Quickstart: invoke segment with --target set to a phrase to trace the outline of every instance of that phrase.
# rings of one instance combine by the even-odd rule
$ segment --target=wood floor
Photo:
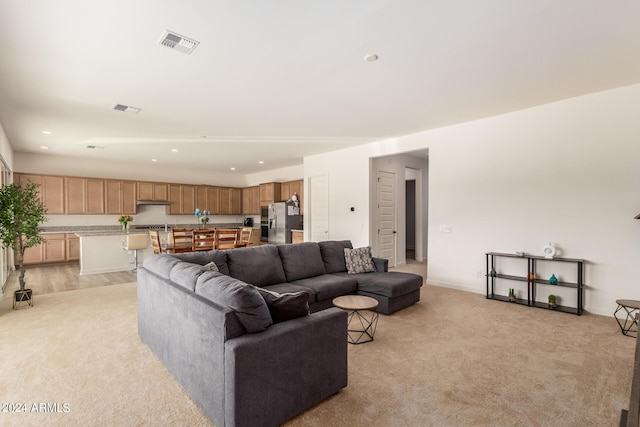
[[[131,272],[119,272],[111,273],[86,275],[80,276],[80,268],[78,263],[66,263],[37,266],[30,266],[26,267],[25,280],[27,288],[31,288],[35,294],[44,294],[48,293],[59,292],[132,282],[136,281],[136,274]],[[17,272],[12,272],[9,278],[5,290],[5,295],[12,295],[15,290],[19,289],[18,278]]]
[[[27,288],[31,288],[35,294],[42,294],[105,286],[116,284],[128,283],[136,281],[136,274],[131,272],[119,272],[79,276],[79,263],[63,263],[38,266],[30,266],[26,267],[25,279]],[[408,256],[407,263],[397,267],[392,270],[412,272],[426,276],[426,263],[416,261]],[[19,289],[17,272],[13,272],[10,277],[4,290],[5,295],[13,295],[13,291]]]

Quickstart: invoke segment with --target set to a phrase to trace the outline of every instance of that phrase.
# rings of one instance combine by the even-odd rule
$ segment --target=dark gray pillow
[[[376,271],[375,264],[373,263],[370,246],[354,249],[345,248],[344,251],[347,270],[349,274],[367,273]]]
[[[267,304],[268,308],[274,323],[277,323],[305,316],[309,315],[309,296],[306,292],[286,293],[279,293],[267,290],[263,288],[256,287],[256,288]]]
[[[218,272],[206,271],[198,277],[195,292],[205,298],[221,306],[229,308],[234,311],[239,321],[249,333],[261,332],[269,327],[273,322],[269,310],[265,301],[255,287],[236,279]]]
[[[347,248],[351,249],[352,247],[351,241],[347,240],[342,241],[325,241],[319,242],[320,249],[324,264],[326,273],[332,273],[344,272],[348,270],[345,263],[344,249]]]
[[[287,282],[291,282],[296,280],[313,277],[325,274],[325,269],[318,243],[312,242],[303,242],[305,243],[278,245],[278,249],[280,257],[286,277]]]

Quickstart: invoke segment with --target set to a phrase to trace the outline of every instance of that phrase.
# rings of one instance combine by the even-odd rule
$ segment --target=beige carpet
[[[484,296],[425,285],[420,303],[390,316],[381,316],[374,342],[349,347],[349,386],[288,423],[292,426],[617,426],[621,408],[627,408],[635,340],[621,335],[614,319],[595,315],[577,316],[486,300]],[[0,302],[0,403],[4,404],[25,404],[27,412],[12,413],[0,412],[0,426],[205,426],[211,424],[154,355],[137,337],[135,283],[36,296],[35,307],[13,311],[8,296]],[[50,412],[33,412],[33,405],[42,408]]]

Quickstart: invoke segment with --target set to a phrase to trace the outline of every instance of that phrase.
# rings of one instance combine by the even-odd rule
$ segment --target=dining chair
[[[236,243],[236,247],[246,247],[251,245],[252,244],[251,240],[252,238],[253,228],[251,227],[244,227],[240,229],[239,234],[238,242]]]
[[[210,229],[198,229],[194,230],[193,235],[193,244],[192,251],[206,251],[215,249],[215,242],[216,228]]]
[[[155,254],[161,254],[162,252],[161,241],[160,242],[159,232],[156,230],[149,230],[149,236],[154,255]]]
[[[237,247],[238,239],[238,229],[217,229],[215,239],[215,249],[229,249]]]
[[[173,239],[173,249],[174,253],[180,253],[189,252],[193,251],[193,229],[185,228],[174,228],[171,235]]]

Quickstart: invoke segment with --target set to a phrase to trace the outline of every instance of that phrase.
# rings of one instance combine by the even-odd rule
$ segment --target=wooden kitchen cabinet
[[[106,180],[105,185],[105,214],[127,214],[134,215],[137,211],[137,204],[136,185],[135,181]]]
[[[170,215],[182,214],[183,215],[194,214],[196,201],[196,186],[192,185],[187,185],[169,184],[169,200],[170,204],[167,213]]]
[[[139,200],[152,201],[169,201],[169,191],[168,184],[164,183],[148,182],[137,182],[137,197]]]
[[[80,240],[78,236],[70,233],[65,233],[66,255],[66,260],[71,261],[80,260]]]
[[[60,176],[14,173],[14,181],[25,184],[29,182],[32,182],[40,186],[40,198],[47,210],[47,215],[58,214],[65,214],[65,202],[64,177]]]
[[[105,214],[105,189],[104,191],[105,180],[101,179],[87,178],[65,177],[65,210],[67,214]]]
[[[270,183],[260,184],[259,188],[260,190],[260,206],[266,206],[271,203],[281,200],[281,183]]]
[[[29,248],[25,252],[23,260],[24,264],[36,264],[45,263],[62,262],[79,259],[79,238],[73,234],[67,233],[52,233],[43,235],[44,241],[42,244]],[[78,242],[70,242],[75,239]],[[71,250],[66,250],[69,246]]]
[[[254,187],[248,187],[242,189],[242,210],[244,215],[260,215],[260,189],[258,185]]]
[[[220,187],[220,214],[225,215],[242,215],[242,191],[240,188],[226,187]]]

